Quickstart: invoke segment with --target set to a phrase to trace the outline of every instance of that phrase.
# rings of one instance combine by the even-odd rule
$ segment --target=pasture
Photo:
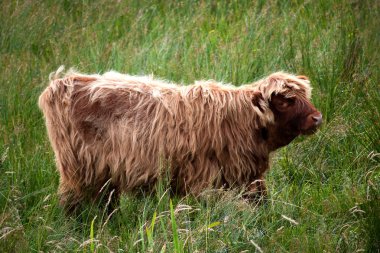
[[[358,252],[380,252],[380,32],[380,2],[372,0],[272,1],[118,1],[114,0],[82,1],[0,1],[0,252]],[[58,202],[57,190],[59,179],[42,115],[37,106],[38,96],[48,84],[48,75],[62,65],[87,73],[102,73],[111,70],[137,75],[151,75],[178,83],[191,84],[196,80],[211,79],[236,85],[252,82],[280,70],[308,76],[313,87],[312,103],[323,113],[324,123],[316,135],[298,138],[289,145],[273,154],[271,168],[266,177],[269,194],[267,202],[260,206],[245,202],[238,191],[206,191],[198,198],[169,195],[167,180],[159,181],[155,194],[135,195],[124,195],[118,210],[109,214],[103,208],[88,205],[77,216],[66,216]]]

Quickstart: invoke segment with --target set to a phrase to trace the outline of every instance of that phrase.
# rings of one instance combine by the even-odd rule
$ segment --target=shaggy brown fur
[[[110,72],[100,75],[86,75],[71,71],[62,78],[58,78],[59,70],[51,79],[51,83],[40,96],[39,105],[45,116],[48,134],[56,156],[56,160],[60,175],[60,188],[61,204],[71,207],[86,199],[96,199],[103,186],[108,182],[116,190],[116,194],[151,185],[160,177],[160,167],[170,171],[173,188],[179,193],[188,193],[197,194],[207,187],[238,186],[246,187],[250,192],[265,192],[265,185],[262,179],[269,166],[269,153],[285,145],[301,134],[313,133],[321,122],[322,116],[310,102],[311,89],[307,78],[279,72],[252,84],[236,87],[229,85],[223,85],[214,81],[201,81],[189,86],[180,86],[153,79],[149,77],[139,77]]]

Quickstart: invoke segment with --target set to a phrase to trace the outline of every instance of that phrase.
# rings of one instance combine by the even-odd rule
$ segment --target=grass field
[[[0,1],[0,252],[267,252],[380,252],[380,32],[380,2],[375,0],[269,1],[87,1],[6,1]],[[317,135],[298,139],[273,155],[272,167],[267,176],[270,194],[266,205],[257,207],[240,199],[239,192],[207,191],[200,198],[168,196],[164,181],[153,196],[123,196],[119,210],[109,216],[103,209],[90,205],[76,217],[67,217],[59,206],[56,192],[59,180],[42,116],[37,106],[38,96],[48,83],[49,74],[61,65],[89,73],[103,72],[111,69],[130,74],[153,74],[161,78],[185,84],[201,79],[213,79],[237,85],[254,81],[274,71],[283,70],[309,76],[313,86],[313,103],[323,112],[325,122]]]

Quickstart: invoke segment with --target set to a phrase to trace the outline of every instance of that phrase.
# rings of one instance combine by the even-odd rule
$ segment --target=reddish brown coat
[[[214,81],[200,81],[188,86],[179,86],[148,77],[138,77],[109,72],[103,75],[85,75],[71,71],[62,78],[58,78],[58,72],[52,79],[50,84],[40,96],[39,105],[45,116],[47,128],[60,174],[60,187],[61,203],[66,206],[74,206],[82,200],[96,198],[104,185],[108,182],[119,193],[153,185],[163,171],[170,170],[173,189],[180,193],[190,193],[197,194],[207,187],[237,186],[245,187],[254,192],[266,190],[262,181],[264,173],[269,169],[269,154],[278,148],[287,144],[300,134],[308,134],[314,132],[321,121],[321,115],[310,102],[311,90],[308,80],[304,77],[299,77],[281,72],[276,73],[254,83],[237,87],[221,84]]]

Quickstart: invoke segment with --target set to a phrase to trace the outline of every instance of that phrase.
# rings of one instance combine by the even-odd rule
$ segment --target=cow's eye
[[[288,109],[292,106],[293,106],[295,102],[295,98],[292,97],[288,98],[282,95],[276,95],[272,97],[272,102],[276,109],[280,111],[283,111]]]
[[[286,98],[286,103],[289,105],[287,106],[291,106],[295,104],[295,98],[293,97],[289,97],[291,98]]]

